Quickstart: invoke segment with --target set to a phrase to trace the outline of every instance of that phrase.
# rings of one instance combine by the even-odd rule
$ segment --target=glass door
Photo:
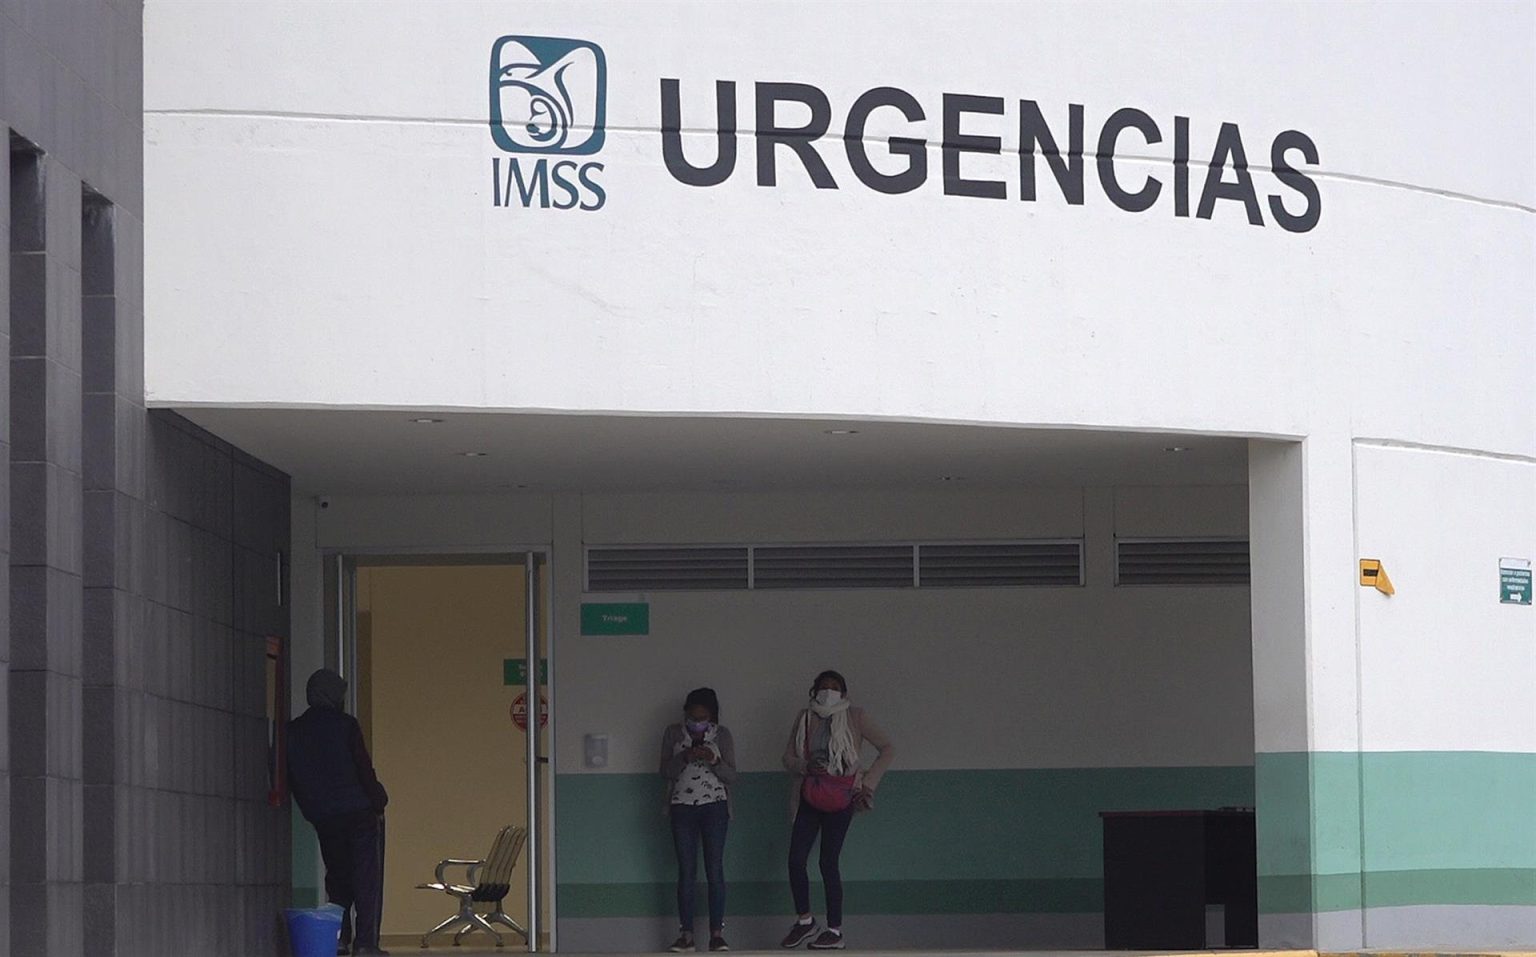
[[[540,551],[504,555],[338,555],[328,573],[327,592],[337,601],[327,655],[349,681],[352,708],[362,726],[381,781],[390,792],[383,920],[385,946],[416,947],[424,935],[458,913],[458,900],[443,892],[416,889],[433,880],[438,861],[485,859],[499,830],[509,824],[525,827],[527,836],[501,909],[527,936],[491,918],[507,949],[552,950],[550,786],[547,557]],[[490,948],[496,943],[482,927],[461,936],[464,948]],[[429,939],[432,946],[452,946],[460,926],[450,925]],[[465,883],[465,868],[448,868],[448,883]],[[493,904],[480,904],[476,911],[489,919],[498,911]]]

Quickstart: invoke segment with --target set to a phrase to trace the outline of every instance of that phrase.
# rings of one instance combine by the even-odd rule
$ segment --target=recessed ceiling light
[[[440,418],[426,417],[417,417],[410,420],[413,424],[441,424],[444,420]]]
[[[488,453],[481,451],[464,451],[457,453],[459,456],[466,457],[485,457]]]
[[[829,429],[824,431],[824,433],[830,435],[851,435],[858,434],[860,430],[854,429]]]
[[[1189,447],[1177,446],[1164,447],[1164,452],[1179,453],[1190,451]]]

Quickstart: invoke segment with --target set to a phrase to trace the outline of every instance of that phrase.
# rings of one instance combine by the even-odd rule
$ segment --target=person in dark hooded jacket
[[[316,829],[326,870],[326,890],[329,901],[345,908],[338,954],[375,955],[386,953],[379,948],[383,876],[384,812],[389,797],[377,777],[358,722],[344,711],[347,682],[333,670],[319,669],[309,679],[305,690],[309,709],[289,723],[287,737],[287,767],[290,790],[302,814]]]

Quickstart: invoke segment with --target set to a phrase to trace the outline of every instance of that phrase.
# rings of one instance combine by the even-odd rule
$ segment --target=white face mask
[[[817,691],[814,698],[815,703],[821,707],[829,707],[835,705],[840,701],[842,696],[840,691],[832,689],[822,689]]]

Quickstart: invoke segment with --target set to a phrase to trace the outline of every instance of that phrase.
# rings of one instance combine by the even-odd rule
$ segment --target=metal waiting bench
[[[528,933],[504,911],[503,901],[509,892],[515,867],[527,838],[527,828],[510,824],[498,832],[485,858],[481,860],[444,859],[436,866],[436,882],[417,885],[417,889],[437,890],[458,898],[459,910],[422,936],[420,946],[426,949],[432,936],[459,926],[452,943],[457,947],[466,935],[476,931],[488,932],[494,939],[497,947],[503,946],[503,938],[496,925],[506,926],[528,941]],[[446,871],[453,867],[467,867],[464,884],[448,883]],[[475,904],[495,904],[494,913],[482,915],[476,911]]]

